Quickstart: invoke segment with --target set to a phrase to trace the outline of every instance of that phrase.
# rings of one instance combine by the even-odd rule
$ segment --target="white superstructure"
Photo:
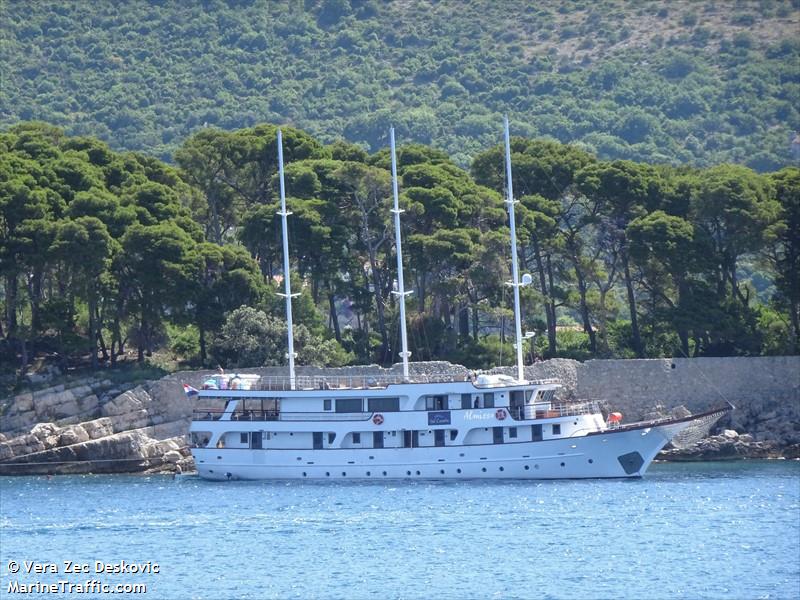
[[[554,398],[560,386],[556,380],[524,380],[519,290],[528,276],[520,283],[517,263],[508,124],[505,120],[507,199],[511,232],[512,286],[514,290],[517,378],[503,375],[456,376],[449,374],[421,376],[410,373],[404,323],[401,328],[403,372],[397,375],[321,376],[297,376],[294,371],[286,218],[282,152],[279,145],[279,163],[284,251],[285,291],[289,341],[289,377],[220,374],[208,380],[198,395],[206,405],[194,411],[191,428],[192,450],[199,476],[210,479],[257,479],[522,478],[536,479],[640,477],[663,446],[676,436],[698,436],[731,407],[686,418],[622,425],[616,412],[606,421],[596,403],[561,403]],[[394,136],[394,129],[390,131],[397,258],[400,311],[404,316],[404,290]]]

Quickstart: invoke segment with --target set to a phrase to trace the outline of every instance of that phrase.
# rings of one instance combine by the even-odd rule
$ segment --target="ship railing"
[[[448,373],[422,374],[413,374],[407,375],[382,373],[384,374],[350,375],[303,375],[295,377],[295,384],[293,389],[291,378],[287,376],[263,376],[252,382],[247,382],[232,389],[245,390],[270,391],[309,390],[343,390],[382,389],[394,384],[445,383],[472,381],[480,388],[505,387],[518,384],[512,381],[504,381],[488,384],[478,384],[468,375]],[[541,385],[558,384],[561,380],[554,378],[527,380],[524,385]]]
[[[325,412],[289,412],[273,410],[237,410],[231,414],[231,421],[353,421],[361,421],[369,419],[374,414],[370,412],[343,413]],[[216,421],[220,419],[225,410],[208,409],[192,411],[192,421]]]
[[[549,408],[543,409],[533,406],[517,406],[509,408],[509,413],[514,420],[526,420],[555,418],[567,416],[573,416],[600,413],[598,402],[559,402],[550,404]]]
[[[519,385],[540,385],[561,384],[561,380],[556,378],[551,378],[531,380],[526,380],[521,384],[512,378],[507,378],[503,380],[484,382],[479,380],[475,381],[475,386],[481,389],[488,388],[502,388]]]
[[[350,375],[325,376],[321,375],[309,376],[296,376],[294,390],[326,390],[349,389],[382,389],[393,384],[416,383],[443,383],[465,381],[465,376],[458,374],[450,374],[445,373],[428,375],[412,374],[406,377],[400,374]],[[254,389],[261,391],[287,391],[292,389],[291,378],[284,376],[262,376],[255,384]]]
[[[224,410],[218,409],[203,409],[199,410],[194,410],[192,413],[192,421],[215,421],[219,420],[224,412]]]

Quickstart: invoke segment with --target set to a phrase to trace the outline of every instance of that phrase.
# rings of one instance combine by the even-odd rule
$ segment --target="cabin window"
[[[486,408],[493,408],[494,406],[494,393],[485,393],[484,396],[484,400],[483,407]]]
[[[330,411],[332,407],[332,400],[330,399],[324,399],[323,402],[323,410],[326,411]]]
[[[249,444],[249,436],[247,432],[243,432],[241,433],[240,434],[240,443],[243,444]]]
[[[426,397],[426,410],[443,410],[447,409],[447,396],[442,395],[438,396]]]
[[[450,436],[450,440],[453,441],[456,439],[458,432],[457,430],[450,430],[449,434]]]
[[[337,399],[336,404],[336,413],[348,413],[363,412],[363,400],[359,397],[354,399]]]
[[[471,398],[471,394],[461,394],[461,409],[468,409],[472,408]]]
[[[332,432],[330,433],[328,433],[328,445],[333,444],[334,441],[336,437],[336,434]]]
[[[517,438],[517,428],[515,427],[510,427],[509,430],[509,438]]]
[[[553,424],[552,427],[552,434],[555,435],[560,435],[561,433],[561,425],[559,424]]]
[[[352,439],[354,444],[360,444],[361,442],[361,438],[360,433],[353,433],[352,435]]]
[[[370,398],[367,400],[368,404],[368,412],[399,412],[399,398],[394,397],[392,398]]]

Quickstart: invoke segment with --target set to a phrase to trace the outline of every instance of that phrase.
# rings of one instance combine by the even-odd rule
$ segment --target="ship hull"
[[[544,479],[629,478],[641,477],[659,452],[672,438],[690,425],[693,420],[679,420],[648,426],[637,426],[556,440],[463,446],[377,449],[334,449],[314,450],[193,448],[193,453],[199,476],[211,480],[328,480],[433,479]]]

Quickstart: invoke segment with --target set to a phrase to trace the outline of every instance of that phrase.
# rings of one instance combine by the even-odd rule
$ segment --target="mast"
[[[508,117],[504,116],[505,156],[507,198],[505,202],[508,208],[511,239],[512,277],[510,284],[513,288],[514,294],[515,336],[516,341],[515,345],[517,362],[517,377],[518,381],[524,381],[523,364],[523,354],[520,307],[520,288],[516,236],[515,215],[514,206],[516,202],[513,197],[511,163],[509,126]]]
[[[285,298],[286,306],[285,310],[288,330],[288,351],[287,355],[289,363],[290,389],[294,390],[296,385],[295,367],[294,362],[295,357],[293,340],[292,297],[299,295],[291,293],[289,258],[287,217],[292,214],[286,210],[282,140],[282,132],[278,128],[277,133],[281,211],[277,213],[282,217],[283,266],[284,274],[284,293],[279,295]]]
[[[400,354],[403,364],[403,378],[409,378],[409,361],[410,353],[407,346],[407,334],[405,310],[405,296],[411,293],[405,291],[404,286],[400,221],[400,215],[403,211],[399,208],[397,172],[394,128],[390,127],[391,160],[392,176],[393,198],[394,205],[392,211],[394,218],[397,264],[398,290],[391,292],[399,297],[400,315],[400,323],[402,350]]]

